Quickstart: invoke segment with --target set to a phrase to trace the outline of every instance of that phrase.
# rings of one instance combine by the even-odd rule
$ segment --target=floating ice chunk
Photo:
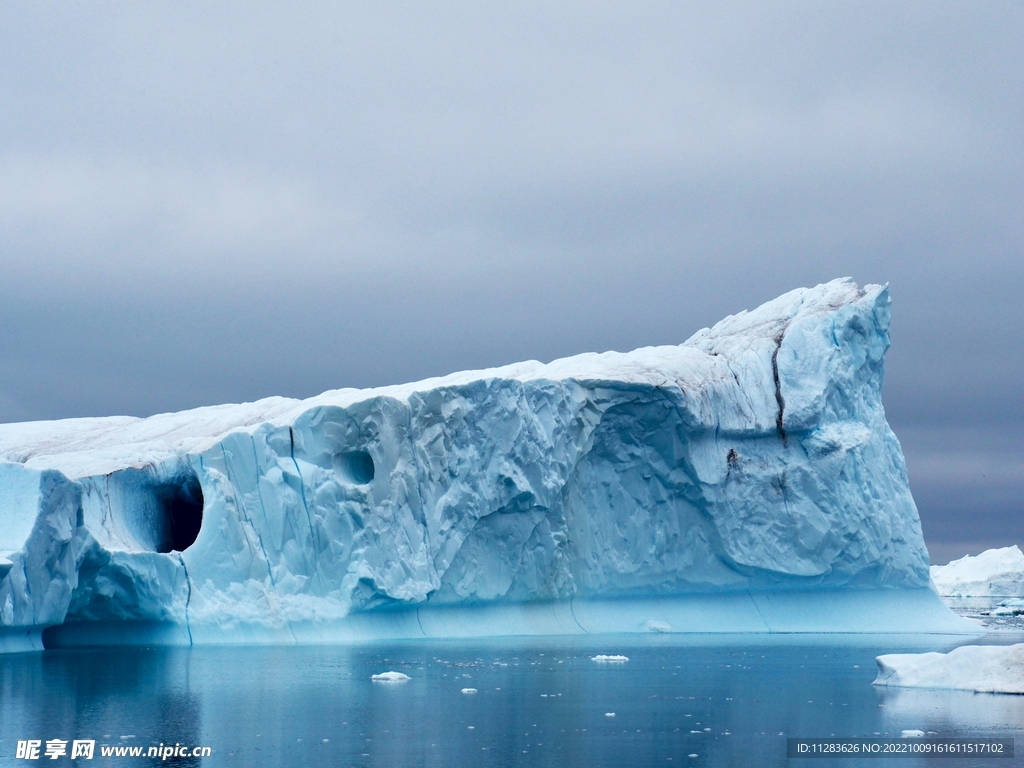
[[[922,738],[925,736],[925,732],[923,730],[915,729],[905,729],[901,731],[901,738]]]
[[[461,689],[461,693],[466,694],[474,694],[478,693],[476,688],[466,687],[468,688],[463,688]]]
[[[877,657],[879,672],[874,684],[881,686],[970,690],[978,692],[1024,694],[1024,643],[1010,646],[963,646],[944,654],[935,652],[918,654],[891,654]]]
[[[392,671],[372,675],[371,679],[376,682],[395,683],[405,682],[411,679],[411,678],[403,673]]]
[[[600,654],[591,658],[592,661],[600,663],[624,663],[629,661],[628,657],[621,655],[608,655]]]
[[[983,613],[983,615],[994,617],[1005,617],[1024,614],[1024,610],[1004,605],[1001,605],[988,611]]]
[[[615,712],[607,712],[606,711],[605,716],[609,718],[613,718],[617,715],[616,714]]]
[[[982,611],[980,615],[995,617],[999,617],[1016,616],[1024,614],[1024,599],[1018,598],[1011,598],[1013,599],[1004,600],[998,605],[987,611]]]

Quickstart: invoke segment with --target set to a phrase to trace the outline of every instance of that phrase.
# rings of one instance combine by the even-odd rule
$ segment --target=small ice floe
[[[905,729],[901,731],[901,738],[922,738],[925,736],[925,732],[923,730],[915,729]]]
[[[613,718],[617,715],[616,714],[615,712],[607,712],[606,711],[605,716],[609,718]]]
[[[407,681],[411,679],[410,677],[402,673],[395,671],[389,671],[383,673],[371,675],[371,679],[376,682],[391,683],[398,683]]]
[[[982,613],[982,615],[994,617],[1001,617],[1018,616],[1024,614],[1024,600],[1018,598],[1004,601],[999,605],[987,611]]]
[[[981,693],[999,693],[1024,694],[1024,643],[1010,646],[962,646],[945,654],[934,652],[918,654],[890,654],[877,657],[878,671],[874,684],[881,686],[969,690]]]
[[[469,695],[478,693],[476,688],[466,687],[468,688],[463,688],[461,689],[461,693]]]
[[[624,663],[629,661],[628,657],[621,655],[608,655],[600,654],[591,658],[592,661],[600,663]]]

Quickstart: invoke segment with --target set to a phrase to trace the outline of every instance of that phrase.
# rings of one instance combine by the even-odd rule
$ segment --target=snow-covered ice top
[[[876,658],[879,671],[874,684],[881,686],[918,688],[959,689],[985,693],[1024,694],[1024,643],[1010,646],[962,646],[947,653],[897,654],[883,655]]]
[[[49,626],[50,643],[74,642],[85,627],[94,639],[104,626],[145,642],[294,642],[378,632],[424,634],[572,631],[652,631],[810,629],[861,614],[875,626],[908,628],[926,612],[930,628],[950,627],[951,616],[929,589],[928,561],[899,443],[886,422],[881,400],[890,311],[888,288],[839,280],[791,293],[702,330],[680,345],[581,355],[544,364],[533,361],[391,387],[335,390],[304,401],[276,398],[144,418],[116,417],[0,425],[0,628],[0,649]],[[762,593],[918,589],[920,598],[884,597],[900,611],[872,611],[870,600],[830,597],[809,614],[787,598]],[[672,611],[668,600],[711,593],[722,599]],[[599,609],[593,600],[630,598]]]
[[[545,363],[528,361],[495,368],[460,372],[412,383],[367,389],[338,389],[304,400],[274,396],[250,403],[212,406],[142,418],[122,416],[0,424],[0,459],[37,469],[56,469],[72,479],[149,466],[172,456],[202,452],[232,432],[252,432],[264,425],[288,426],[313,409],[328,406],[345,408],[383,398],[407,402],[432,391],[451,390],[497,380],[521,383],[566,381],[677,388],[692,395],[688,414],[698,426],[742,431],[770,431],[776,426],[795,430],[814,422],[832,389],[844,382],[835,375],[859,372],[842,368],[878,363],[888,344],[889,293],[884,286],[859,287],[848,279],[788,293],[754,310],[727,317],[712,328],[699,331],[681,345],[642,348],[629,352],[586,353]],[[860,303],[875,316],[862,318],[878,326],[845,328],[846,333],[874,331],[877,338],[859,338],[870,346],[857,351],[869,359],[844,360],[831,349],[818,349],[813,336],[831,333],[839,314],[850,314],[851,305]],[[714,397],[721,386],[745,385],[742,398],[723,411]],[[782,369],[785,408],[780,404],[773,377]],[[791,325],[795,329],[783,346],[783,337]]]
[[[1024,555],[1017,545],[987,550],[976,556],[966,556],[942,566],[931,566],[931,577],[941,596],[953,597],[1024,597]]]

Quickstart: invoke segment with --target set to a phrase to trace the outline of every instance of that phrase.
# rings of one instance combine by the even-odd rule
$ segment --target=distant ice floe
[[[936,652],[917,654],[890,654],[877,657],[878,675],[873,684],[880,686],[915,688],[954,689],[988,693],[1024,694],[1024,643],[1010,646],[962,646],[945,654]]]
[[[398,683],[410,680],[411,678],[403,673],[392,671],[372,675],[371,679],[376,682],[393,683]]]
[[[461,693],[469,695],[478,693],[476,688],[466,687],[468,688],[463,688],[461,689]]]
[[[599,654],[591,658],[592,661],[600,663],[624,663],[629,661],[629,658],[623,655],[607,655]]]

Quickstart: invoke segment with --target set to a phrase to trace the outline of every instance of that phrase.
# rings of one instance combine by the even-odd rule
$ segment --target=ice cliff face
[[[1,425],[0,434],[0,617],[9,648],[53,625],[77,628],[80,637],[136,636],[172,642],[325,638],[372,615],[422,630],[453,606],[520,606],[518,616],[547,604],[562,625],[584,626],[584,602],[629,597],[641,602],[749,595],[752,620],[769,626],[765,594],[901,588],[929,592],[928,559],[899,444],[886,422],[880,396],[890,316],[888,289],[841,280],[787,294],[755,310],[727,318],[677,346],[578,356],[543,365],[535,361],[376,390],[336,390],[302,402],[281,398],[136,419],[124,417]],[[642,626],[664,629],[672,622],[651,619]]]

